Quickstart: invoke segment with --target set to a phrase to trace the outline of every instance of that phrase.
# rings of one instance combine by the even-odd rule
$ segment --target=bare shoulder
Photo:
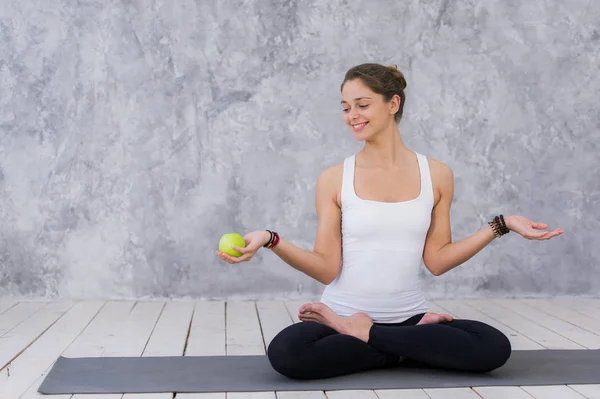
[[[344,162],[340,162],[323,170],[320,174],[317,181],[317,191],[333,199],[339,207],[341,204],[341,188],[343,176],[343,170]]]
[[[446,164],[436,159],[427,157],[430,170],[436,205],[438,203],[442,196],[448,196],[451,198],[453,194],[454,182],[454,175],[452,169]]]

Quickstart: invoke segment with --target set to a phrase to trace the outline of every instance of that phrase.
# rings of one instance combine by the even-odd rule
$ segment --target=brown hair
[[[402,72],[398,69],[396,65],[390,66],[385,66],[380,64],[370,63],[365,63],[351,68],[346,73],[340,89],[341,91],[345,83],[355,79],[359,79],[373,91],[383,96],[386,102],[390,101],[394,95],[399,95],[401,102],[398,110],[394,116],[396,123],[399,123],[402,117],[405,100],[405,95],[404,91],[407,85],[405,78]]]

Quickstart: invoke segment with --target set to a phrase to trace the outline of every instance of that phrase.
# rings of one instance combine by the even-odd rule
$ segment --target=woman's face
[[[368,140],[388,126],[390,123],[394,123],[394,109],[395,101],[386,102],[383,96],[374,92],[358,78],[345,83],[342,90],[342,99],[341,103],[344,114],[344,120],[357,139],[358,140]]]

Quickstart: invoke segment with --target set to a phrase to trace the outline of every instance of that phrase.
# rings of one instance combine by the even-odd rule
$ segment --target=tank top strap
[[[427,157],[419,153],[416,153],[419,165],[421,180],[421,198],[433,204],[434,200],[433,186],[432,181],[429,165]]]
[[[341,198],[342,206],[354,200],[355,198],[354,184],[355,162],[355,154],[354,154],[344,159],[343,172],[341,194]]]

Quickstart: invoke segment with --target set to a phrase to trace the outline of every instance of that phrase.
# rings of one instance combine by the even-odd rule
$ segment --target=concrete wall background
[[[319,172],[361,148],[343,125],[338,88],[347,68],[364,61],[398,65],[408,78],[407,103],[401,129],[405,142],[413,149],[451,165],[456,177],[452,222],[455,241],[476,232],[494,213],[519,214],[566,229],[566,235],[549,242],[530,242],[513,234],[495,242],[461,267],[435,279],[423,270],[423,285],[429,297],[513,295],[598,294],[600,283],[600,180],[598,154],[600,142],[600,4],[585,0],[520,2],[497,0],[350,2],[341,0],[291,1],[57,1],[4,0],[0,16],[0,296],[87,298],[148,297],[257,298],[307,296],[323,288],[264,250],[250,263],[230,267],[213,254],[223,232],[272,228],[303,248],[312,248],[315,232],[314,185]]]

